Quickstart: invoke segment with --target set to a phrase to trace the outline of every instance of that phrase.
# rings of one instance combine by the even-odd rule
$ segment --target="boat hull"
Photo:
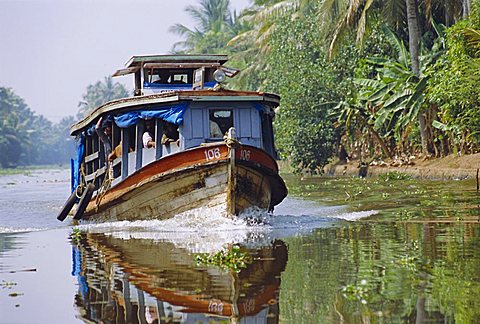
[[[234,162],[230,156],[233,151],[223,144],[197,148],[171,155],[150,164],[132,174],[116,186],[106,191],[105,195],[101,197],[94,196],[88,205],[83,217],[85,219],[131,220],[162,219],[170,218],[180,213],[204,207],[211,208],[228,216],[237,215],[251,207],[257,207],[266,210],[270,210],[286,196],[287,190],[283,181],[279,176],[276,162],[260,149],[248,146],[239,146],[233,154]]]

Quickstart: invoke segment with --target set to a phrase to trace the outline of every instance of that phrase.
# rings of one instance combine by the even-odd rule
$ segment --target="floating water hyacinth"
[[[205,254],[201,253],[195,255],[195,260],[197,263],[197,265],[212,265],[217,266],[225,270],[232,270],[238,274],[242,269],[247,267],[247,265],[252,263],[252,258],[248,252],[242,252],[239,246],[235,245],[230,248],[225,250],[222,250],[214,254]]]

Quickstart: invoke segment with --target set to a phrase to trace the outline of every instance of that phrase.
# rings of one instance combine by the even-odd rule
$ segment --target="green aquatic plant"
[[[235,272],[240,272],[242,268],[246,268],[248,264],[252,264],[252,258],[248,252],[241,251],[240,246],[235,245],[230,248],[220,251],[214,254],[202,253],[195,254],[195,260],[197,263],[197,265],[211,265],[219,267],[225,270],[232,270]]]
[[[1,287],[4,288],[11,289],[12,287],[17,285],[17,283],[3,280],[2,281],[0,284]]]
[[[70,233],[69,237],[72,243],[79,244],[80,242],[81,236],[81,232],[79,228],[73,228],[71,233]]]
[[[415,217],[415,216],[414,212],[404,209],[394,213],[398,216],[398,220],[401,221],[409,220]]]
[[[349,284],[343,287],[341,291],[342,291],[342,295],[349,300],[354,301],[359,301],[363,304],[367,304],[367,301],[369,297],[369,286],[366,279],[362,279],[359,284]]]
[[[15,292],[11,293],[7,296],[12,297],[18,297],[24,295],[24,293],[20,293]]]
[[[368,186],[367,182],[362,179],[361,178],[359,182],[353,181],[352,182],[352,183],[347,186],[347,185],[344,186],[344,190],[346,195],[345,201],[354,200],[355,200],[360,196],[369,191],[370,191],[370,187]]]
[[[397,171],[394,171],[383,174],[381,174],[380,173],[379,178],[384,181],[405,180],[411,180],[412,178],[412,177],[404,173],[402,173]]]

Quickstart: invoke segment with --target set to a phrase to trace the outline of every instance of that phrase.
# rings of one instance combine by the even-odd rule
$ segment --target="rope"
[[[102,184],[98,190],[95,204],[96,202],[96,211],[98,211],[99,206],[106,193],[111,186],[111,184],[114,178],[113,177],[113,168],[112,163],[108,163],[107,166],[107,173],[104,177]]]
[[[226,135],[224,137],[224,141],[225,141],[228,148],[233,148],[231,147],[237,148],[240,143],[235,137],[235,130],[234,128],[230,128]]]
[[[80,182],[76,189],[75,188],[75,193],[77,198],[80,199],[84,189],[86,186],[86,178],[84,170],[84,165],[82,164],[80,168],[80,178],[81,176]]]

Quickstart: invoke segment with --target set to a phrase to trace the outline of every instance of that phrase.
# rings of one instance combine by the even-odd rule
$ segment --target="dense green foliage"
[[[323,52],[319,51],[317,26],[308,19],[303,20],[290,20],[278,25],[270,40],[271,49],[266,60],[269,68],[260,73],[263,79],[262,90],[279,93],[282,97],[282,104],[277,115],[275,125],[277,137],[277,145],[283,159],[288,157],[297,171],[304,169],[317,172],[328,160],[333,153],[336,139],[333,121],[328,115],[328,110],[320,108],[319,104],[341,99],[343,93],[351,92],[352,85],[353,64],[343,59],[349,55],[356,56],[355,49],[347,48],[332,62],[328,62]]]
[[[59,124],[54,124],[42,116],[35,115],[26,104],[23,99],[16,95],[12,89],[0,87],[0,167],[4,168],[22,165],[42,164],[63,163],[67,163],[72,155],[73,149],[72,141],[68,138],[68,129],[73,121],[73,117],[68,117],[61,120]]]
[[[477,146],[480,141],[480,71],[479,66],[473,63],[480,58],[480,53],[476,51],[474,46],[469,45],[465,32],[468,28],[475,28],[480,30],[480,25],[474,25],[468,21],[463,21],[451,27],[448,31],[447,39],[448,47],[447,53],[429,71],[431,77],[427,94],[430,102],[439,107],[439,117],[441,121],[433,125],[445,132],[455,151],[468,152],[476,151]]]
[[[30,165],[67,164],[74,155],[74,145],[73,140],[69,133],[70,126],[77,120],[72,116],[65,117],[58,123],[54,124],[41,115],[36,115],[26,104],[23,99],[16,95],[12,89],[0,87],[0,168],[9,168]],[[82,100],[79,104],[80,110],[78,114],[79,119],[96,107],[106,102],[114,99],[129,96],[124,86],[118,83],[113,83],[111,77],[107,77],[103,83],[99,82],[88,86]]]
[[[319,171],[336,153],[339,148],[346,149],[350,157],[366,160],[376,158],[418,154],[440,156],[456,152],[473,153],[478,151],[480,142],[479,86],[480,76],[480,0],[447,2],[398,0],[325,1],[315,0],[257,0],[234,21],[242,27],[233,29],[227,1],[202,0],[198,8],[217,8],[224,16],[205,15],[196,30],[205,35],[212,33],[217,35],[210,40],[206,37],[194,39],[192,33],[183,33],[190,45],[184,51],[222,52],[233,56],[231,64],[244,69],[240,77],[230,82],[229,87],[278,92],[283,97],[275,122],[276,138],[279,151],[284,158],[288,158],[296,170]],[[229,30],[221,36],[215,31]],[[231,41],[225,41],[225,35],[231,36]]]

